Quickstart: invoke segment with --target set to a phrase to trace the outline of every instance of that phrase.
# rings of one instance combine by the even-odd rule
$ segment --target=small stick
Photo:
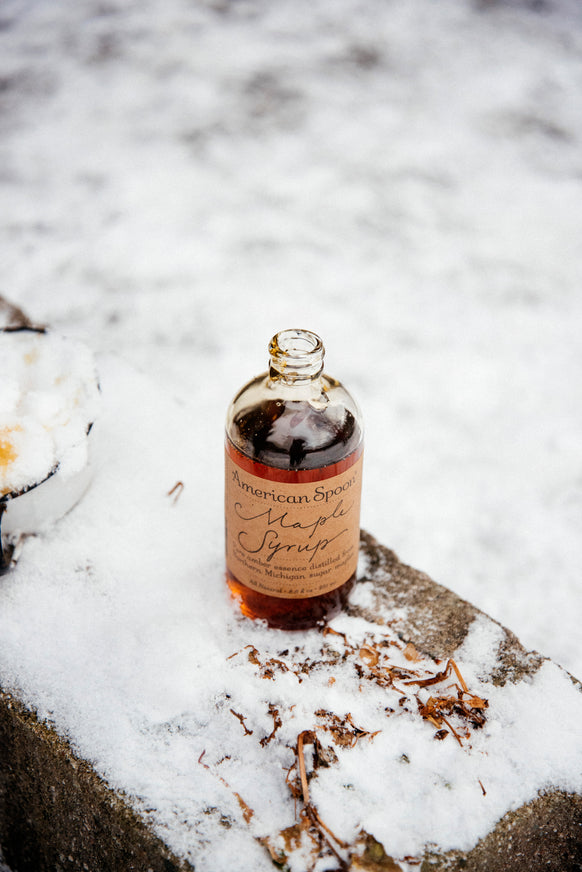
[[[212,774],[229,790],[233,793],[237,800],[242,811],[244,820],[248,825],[254,814],[254,812],[236,791],[235,792],[223,777],[212,771],[211,767],[202,760],[206,752],[203,750],[198,759],[198,763],[201,765]]]
[[[457,732],[447,719],[441,714],[440,716],[441,720],[445,723],[456,739],[461,747],[463,747],[463,744],[461,738]]]
[[[269,713],[272,717],[274,723],[272,732],[267,736],[263,737],[260,742],[261,746],[265,747],[275,736],[278,730],[282,725],[282,721],[278,709],[273,704],[269,704]]]
[[[324,823],[316,809],[313,805],[309,805],[310,812],[310,816],[317,822],[318,826],[322,827],[329,835],[341,848],[346,849],[350,846],[345,842],[335,835],[325,823]]]
[[[449,659],[444,670],[440,671],[430,678],[406,680],[403,684],[410,685],[416,684],[420,687],[424,687],[439,683],[449,677],[452,670],[454,670],[458,678],[462,688],[465,693],[469,693],[466,683],[458,667],[453,659]]]
[[[173,502],[175,504],[179,498],[181,494],[184,489],[184,485],[182,481],[177,481],[171,489],[167,492],[167,496],[171,496],[175,494]]]
[[[339,853],[328,837],[326,831],[335,839],[335,837],[331,831],[323,823],[320,819],[314,807],[310,805],[307,805],[304,810],[306,815],[319,832],[321,838],[323,839],[338,861],[340,865],[341,872],[348,872],[349,866]],[[338,844],[342,844],[338,840]]]
[[[314,737],[311,731],[306,730],[300,733],[297,740],[297,754],[299,766],[299,771],[304,803],[307,807],[309,804],[309,792],[305,765],[304,752],[303,748],[305,741],[308,744],[312,743]]]
[[[461,673],[454,660],[450,659],[448,662],[448,666],[451,666],[455,672],[458,678],[464,692],[469,693],[466,683]]]
[[[245,735],[252,735],[253,731],[248,728],[245,723],[245,718],[242,714],[238,713],[231,708],[230,712],[239,720],[245,731]]]

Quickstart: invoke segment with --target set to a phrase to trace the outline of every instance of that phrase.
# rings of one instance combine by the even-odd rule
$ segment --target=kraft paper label
[[[309,597],[329,592],[347,581],[356,570],[358,558],[361,486],[363,460],[362,455],[346,470],[339,474],[310,481],[292,483],[254,475],[237,464],[226,450],[225,508],[226,526],[226,556],[228,569],[240,581],[252,589],[269,595],[287,598]],[[273,476],[281,477],[281,470],[273,470]],[[318,473],[314,470],[309,472],[311,478]],[[268,472],[268,467],[261,466],[261,471]]]

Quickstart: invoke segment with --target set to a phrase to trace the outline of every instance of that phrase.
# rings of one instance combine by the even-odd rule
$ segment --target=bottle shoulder
[[[313,469],[335,463],[352,453],[359,447],[363,436],[361,414],[353,398],[340,382],[324,374],[304,385],[284,385],[266,373],[248,382],[235,396],[227,412],[226,435],[235,447],[246,456],[261,463],[283,469]]]

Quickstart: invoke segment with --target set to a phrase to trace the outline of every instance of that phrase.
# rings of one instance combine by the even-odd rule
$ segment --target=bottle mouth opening
[[[303,360],[306,356],[317,355],[323,356],[324,350],[322,341],[318,335],[310,331],[301,329],[287,329],[276,334],[271,341],[269,348],[271,355],[282,356],[296,360]]]
[[[289,329],[277,333],[272,339],[269,346],[271,377],[290,383],[302,382],[313,379],[319,375],[323,368],[324,349],[323,344],[319,336],[311,331],[299,329]]]

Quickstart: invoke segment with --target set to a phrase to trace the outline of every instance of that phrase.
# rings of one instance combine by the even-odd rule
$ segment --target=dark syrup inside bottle
[[[242,409],[234,418],[226,450],[243,454],[252,464],[252,474],[266,478],[264,466],[297,472],[297,481],[314,481],[320,477],[319,469],[333,467],[333,475],[338,475],[347,470],[358,458],[361,452],[361,429],[353,414],[347,409],[341,409],[335,417],[326,408],[318,409],[308,402],[276,399],[260,402],[250,408]],[[323,625],[344,608],[355,579],[355,573],[337,588],[327,593],[311,597],[290,599],[263,594],[250,588],[238,580],[227,568],[227,582],[232,593],[239,602],[242,613],[251,618],[265,620],[270,627],[284,629],[304,629]]]

